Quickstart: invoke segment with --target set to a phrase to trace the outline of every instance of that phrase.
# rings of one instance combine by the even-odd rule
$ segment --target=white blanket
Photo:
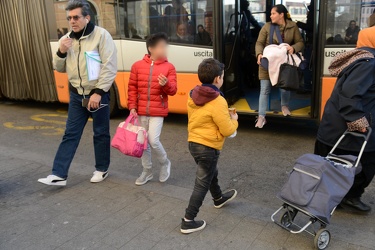
[[[288,61],[287,52],[287,48],[289,45],[285,43],[281,43],[283,44],[277,45],[274,44],[266,46],[263,52],[263,58],[269,59],[268,60],[268,70],[270,79],[272,86],[276,85],[278,81],[280,70],[280,66]],[[293,58],[296,64],[296,66],[300,66],[301,60],[296,54],[292,54]],[[293,62],[290,57],[289,62],[289,64],[293,65]]]

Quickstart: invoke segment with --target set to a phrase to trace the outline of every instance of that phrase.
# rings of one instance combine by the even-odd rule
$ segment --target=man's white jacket
[[[81,95],[88,95],[94,93],[100,94],[101,95],[109,91],[117,73],[117,52],[115,44],[111,36],[108,31],[100,27],[96,26],[90,22],[82,35],[73,32],[69,32],[60,39],[59,46],[62,39],[69,37],[73,39],[73,44],[66,54],[64,54],[59,51],[54,55],[53,61],[54,69],[62,73],[67,73],[70,85],[70,89]],[[100,71],[98,79],[89,81],[88,76],[87,66],[85,52],[98,52],[101,60]]]

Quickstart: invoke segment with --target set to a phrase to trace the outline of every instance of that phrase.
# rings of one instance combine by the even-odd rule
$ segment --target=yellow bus
[[[178,93],[170,99],[170,112],[186,114],[186,103],[189,91],[198,84],[197,67],[204,58],[215,57],[226,64],[225,81],[223,91],[230,105],[237,108],[238,112],[244,114],[257,114],[259,98],[259,82],[257,78],[258,67],[255,62],[254,46],[256,39],[257,28],[248,22],[252,36],[244,41],[243,30],[244,17],[243,0],[89,0],[92,11],[91,15],[93,22],[109,31],[115,40],[118,56],[118,73],[111,91],[111,113],[127,108],[127,89],[130,67],[146,53],[145,40],[149,34],[161,31],[166,33],[171,39],[169,54],[169,61],[175,65],[178,75]],[[345,41],[346,31],[350,22],[354,20],[361,30],[367,27],[369,18],[375,7],[375,1],[357,0],[338,0],[334,1],[318,0],[315,4],[314,40],[312,45],[312,58],[310,67],[313,72],[312,83],[312,91],[308,94],[293,93],[290,104],[293,117],[319,120],[324,106],[332,91],[336,79],[329,76],[328,66],[335,55],[354,48],[354,43]],[[44,93],[45,99],[32,97],[20,98],[16,88],[11,91],[18,77],[3,77],[13,71],[17,76],[17,70],[7,67],[0,67],[0,95],[13,99],[36,99],[40,101],[59,101],[63,103],[69,103],[69,85],[67,75],[52,70],[51,55],[57,51],[58,39],[70,30],[66,17],[65,7],[68,1],[64,0],[37,0],[38,4],[32,5],[30,0],[28,4],[16,6],[23,11],[21,15],[28,15],[27,8],[35,8],[36,15],[42,14],[41,20],[29,19],[30,27],[22,26],[22,17],[16,26],[31,33],[27,36],[22,33],[22,39],[34,39],[36,26],[32,22],[43,22],[43,27],[39,27],[41,34],[45,31],[49,40],[49,46],[31,47],[47,55],[39,60],[39,66],[23,63],[25,70],[28,66],[33,68],[33,75],[39,70],[38,75],[52,76],[54,87],[43,83],[36,83],[29,91]],[[286,0],[282,1],[260,0],[249,0],[249,7],[255,20],[260,26],[269,20],[271,8],[275,3],[282,3],[288,8],[294,21],[306,21],[307,7],[311,1]],[[270,115],[281,116],[278,91],[275,89],[270,96],[268,111]],[[1,44],[0,49],[3,58],[15,58],[14,53],[19,57],[27,55],[27,50],[23,53],[16,53],[14,49],[7,49],[18,44]],[[3,0],[0,4],[0,14],[15,7],[10,3],[5,4]],[[3,25],[16,22],[18,18],[11,18],[3,14]],[[2,28],[1,37],[10,36],[18,32]],[[201,39],[197,26],[204,26],[205,39]],[[17,64],[24,59],[16,58]],[[23,93],[29,89],[22,89]],[[45,37],[36,37],[40,40]],[[49,88],[49,93],[44,88]]]

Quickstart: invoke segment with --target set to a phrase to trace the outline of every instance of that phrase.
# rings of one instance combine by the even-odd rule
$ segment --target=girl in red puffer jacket
[[[164,119],[168,114],[168,95],[172,96],[176,94],[177,88],[175,67],[166,59],[167,52],[168,38],[165,33],[158,33],[149,36],[146,42],[147,49],[149,54],[145,55],[143,59],[133,64],[131,71],[128,88],[128,107],[132,115],[139,115],[140,125],[147,130],[149,143],[147,150],[143,154],[142,158],[143,172],[136,181],[136,185],[143,185],[153,178],[151,155],[151,148],[154,149],[157,158],[161,166],[159,178],[160,182],[164,182],[169,178],[170,174],[171,163],[160,141],[160,137]]]

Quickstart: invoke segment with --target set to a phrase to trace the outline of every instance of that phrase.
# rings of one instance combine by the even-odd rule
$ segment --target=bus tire
[[[114,117],[118,112],[119,111],[117,97],[117,92],[116,88],[113,84],[110,90],[110,117]]]

